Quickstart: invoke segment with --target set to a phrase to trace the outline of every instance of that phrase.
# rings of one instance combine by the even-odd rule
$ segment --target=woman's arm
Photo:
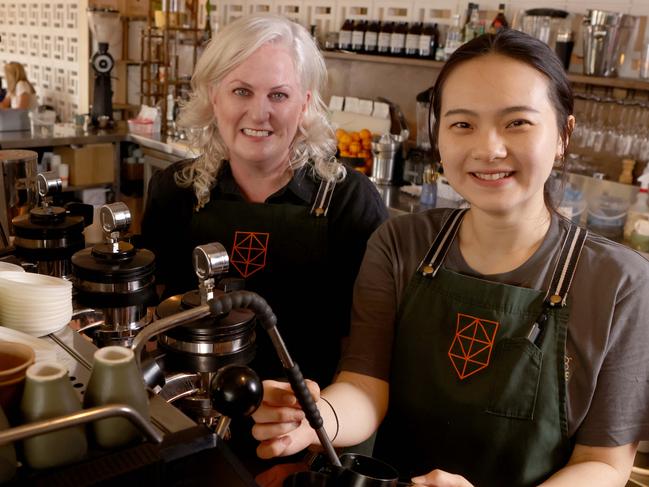
[[[545,487],[579,486],[596,487],[624,487],[628,481],[635,456],[638,442],[614,447],[596,447],[577,444],[566,467],[556,472],[552,477],[541,485]]]
[[[30,94],[28,93],[23,93],[19,95],[17,95],[18,101],[19,99],[18,105],[15,109],[25,109],[29,108],[30,104]]]
[[[361,374],[342,371],[334,383],[321,392],[326,401],[321,400],[318,385],[309,381],[309,388],[313,395],[323,419],[325,430],[330,438],[335,437],[334,446],[348,446],[360,443],[369,437],[378,427],[386,413],[389,393],[388,382]],[[288,384],[274,381],[264,381],[264,398],[261,406],[253,415],[255,422],[252,432],[254,437],[261,442],[257,450],[258,455],[262,458],[291,455],[309,446],[318,444],[317,437],[305,418]]]

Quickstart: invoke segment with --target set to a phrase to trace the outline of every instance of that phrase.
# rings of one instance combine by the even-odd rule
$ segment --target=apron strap
[[[428,252],[420,264],[418,271],[424,276],[433,278],[435,276],[442,264],[460,226],[464,214],[468,209],[464,208],[462,209],[454,209],[445,220],[440,231],[439,231]]]
[[[564,240],[552,277],[550,287],[546,294],[544,302],[548,305],[552,307],[559,305],[562,307],[566,305],[566,300],[583,247],[589,231],[576,225],[572,224]]]
[[[336,184],[335,180],[323,180],[320,181],[315,200],[309,214],[316,217],[322,217],[327,215],[333,192]]]

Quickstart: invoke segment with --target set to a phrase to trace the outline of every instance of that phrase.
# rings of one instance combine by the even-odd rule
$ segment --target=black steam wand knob
[[[324,428],[322,418],[316,405],[307,387],[303,376],[298,366],[292,359],[276,326],[277,318],[268,304],[264,299],[255,293],[248,291],[233,291],[233,292],[219,296],[208,302],[212,315],[217,316],[229,312],[235,308],[247,308],[254,312],[260,325],[266,330],[280,359],[289,382],[301,406],[310,425],[315,431],[322,446],[331,463],[336,466],[340,467],[341,463],[329,438]]]
[[[232,364],[220,368],[212,379],[210,386],[210,392],[212,404],[221,415],[216,425],[216,433],[220,438],[224,437],[230,422],[230,418],[250,416],[259,406],[263,398],[263,385],[257,373],[250,367]]]

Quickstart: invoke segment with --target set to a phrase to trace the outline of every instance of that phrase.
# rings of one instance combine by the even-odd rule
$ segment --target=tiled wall
[[[88,78],[89,72],[87,6],[87,0],[0,0],[0,64],[11,61],[20,62],[25,66],[28,77],[35,87],[39,98],[39,103],[54,106],[62,120],[68,121],[73,114],[88,112]]]

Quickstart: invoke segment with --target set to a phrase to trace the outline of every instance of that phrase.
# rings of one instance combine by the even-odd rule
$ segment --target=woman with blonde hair
[[[11,62],[4,65],[5,76],[7,83],[7,93],[5,97],[0,103],[0,108],[25,109],[34,109],[38,107],[37,96],[34,88],[27,78],[26,73],[22,64],[15,62]]]
[[[141,229],[146,246],[155,252],[159,283],[164,285],[164,297],[197,288],[191,257],[193,247],[217,240],[230,252],[230,275],[245,280],[245,288],[266,298],[278,317],[278,326],[289,349],[306,374],[329,384],[334,377],[343,339],[348,332],[353,283],[371,233],[387,216],[387,211],[376,189],[364,175],[346,168],[335,160],[335,138],[320,94],[327,80],[325,61],[305,28],[283,17],[269,14],[245,16],[224,27],[209,43],[197,63],[192,80],[193,95],[181,111],[180,124],[198,134],[192,142],[199,155],[196,159],[181,161],[153,175]],[[282,376],[281,364],[268,338],[258,333],[256,358],[251,365],[263,378]]]

